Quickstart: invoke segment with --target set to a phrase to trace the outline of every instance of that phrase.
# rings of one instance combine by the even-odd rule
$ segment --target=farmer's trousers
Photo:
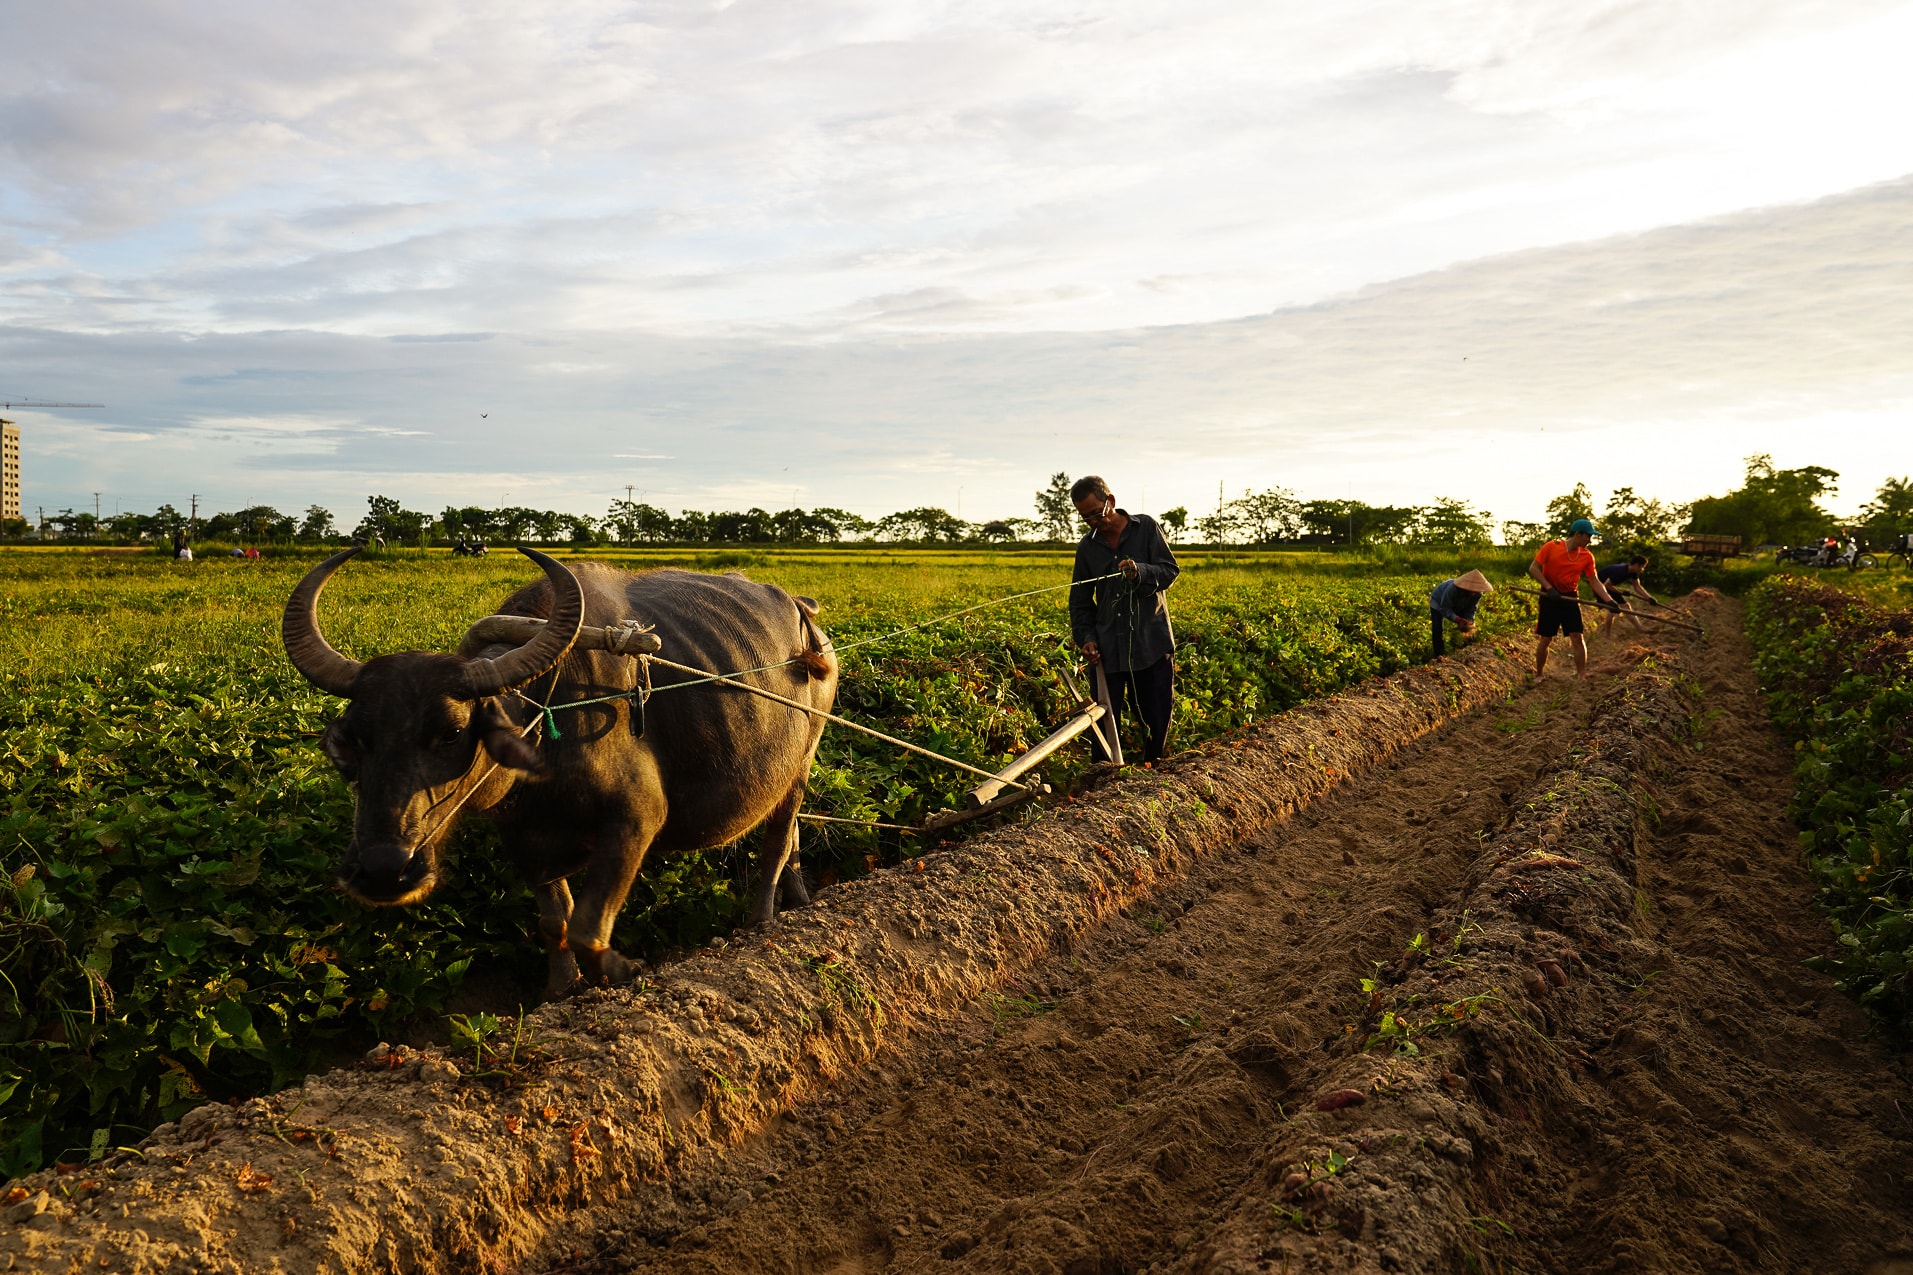
[[[1119,729],[1126,701],[1145,729],[1144,761],[1154,761],[1164,757],[1173,708],[1174,657],[1166,656],[1144,669],[1122,672],[1105,672]],[[1097,760],[1108,760],[1096,731],[1091,730],[1092,744]]]

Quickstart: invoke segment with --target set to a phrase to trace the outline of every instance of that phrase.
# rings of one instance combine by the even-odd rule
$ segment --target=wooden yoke
[[[476,621],[461,640],[457,653],[468,658],[478,657],[487,647],[497,645],[515,647],[524,645],[542,633],[547,621],[537,617],[509,615],[492,615]],[[585,626],[580,628],[573,646],[573,650],[604,650],[627,656],[654,654],[662,650],[661,638],[635,620],[627,620],[618,625],[601,627]]]

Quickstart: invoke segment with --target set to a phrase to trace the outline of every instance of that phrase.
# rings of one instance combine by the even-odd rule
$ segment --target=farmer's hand
[[[1081,649],[1087,661],[1091,664],[1099,664],[1101,659],[1100,647],[1096,641],[1092,640],[1083,644]]]
[[[1459,619],[1456,621],[1458,632],[1464,636],[1471,635],[1475,632],[1476,624],[1473,620]]]
[[[1138,567],[1133,559],[1124,559],[1116,564],[1126,578],[1132,581],[1138,579]]]

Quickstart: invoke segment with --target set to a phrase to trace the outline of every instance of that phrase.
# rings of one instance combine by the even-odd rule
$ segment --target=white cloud
[[[1883,185],[1809,207],[1785,207],[1913,173],[1912,2],[1863,0],[1803,6],[1766,0],[1370,0],[1337,6],[1142,3],[598,0],[541,8],[494,0],[416,0],[356,10],[221,0],[185,8],[106,0],[82,11],[14,5],[9,42],[35,51],[0,83],[0,346],[15,392],[111,402],[105,423],[32,415],[28,486],[66,504],[102,485],[154,504],[203,485],[353,506],[377,483],[420,503],[514,499],[598,509],[628,480],[662,504],[810,501],[872,510],[928,503],[1014,511],[1055,467],[1148,473],[1151,503],[1206,500],[1217,477],[1407,500],[1467,494],[1506,514],[1530,513],[1573,473],[1683,497],[1730,481],[1748,450],[1880,475],[1898,457],[1884,426],[1907,401],[1908,186]]]
[[[324,12],[282,3],[158,9],[125,1],[92,6],[85,23],[58,9],[22,7],[8,17],[15,44],[36,50],[0,91],[0,266],[21,282],[3,302],[14,321],[104,331],[146,326],[229,332],[295,326],[359,333],[634,328],[657,332],[1097,329],[1235,317],[1494,252],[1587,238],[1833,192],[1913,171],[1913,82],[1897,64],[1913,35],[1913,7],[1871,0],[1803,7],[1770,0],[1373,0],[1344,6],[897,3],[566,5],[412,3]]]
[[[0,328],[0,363],[44,369],[46,392],[111,401],[116,428],[151,436],[141,443],[70,416],[26,413],[29,499],[65,504],[98,487],[155,504],[189,490],[354,508],[374,489],[426,506],[514,498],[595,513],[631,484],[664,505],[824,503],[877,514],[924,503],[1013,514],[1050,472],[1099,470],[1124,486],[1125,498],[1208,507],[1216,487],[1279,485],[1403,504],[1464,495],[1506,517],[1526,517],[1578,479],[1684,499],[1729,487],[1749,452],[1841,469],[1850,506],[1907,463],[1904,421],[1913,402],[1913,245],[1913,179],[1799,207],[1769,210],[1601,241],[1488,258],[1245,320],[1099,333],[916,335],[849,341],[678,338],[625,332],[502,333],[483,341],[404,342],[313,333],[91,336]],[[582,370],[560,377],[529,374],[557,356]]]

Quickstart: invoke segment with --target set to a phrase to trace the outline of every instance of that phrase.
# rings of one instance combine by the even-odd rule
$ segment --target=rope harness
[[[548,698],[557,688],[556,676],[544,703],[516,689],[510,692],[533,709],[533,718],[517,733],[526,738],[542,723],[546,740],[555,741],[564,738],[554,715],[560,711],[623,701],[629,705],[632,735],[641,737],[644,732],[644,707],[651,695],[707,684],[728,685],[863,733],[893,746],[990,780],[999,779],[994,773],[738,679],[753,674],[774,671],[803,661],[804,655],[769,664],[720,674],[675,662],[652,653],[627,650],[614,643],[605,649],[636,661],[638,672],[631,687],[621,692],[553,704]],[[840,645],[827,638],[820,653],[838,654],[887,641],[979,611],[1060,590],[1091,586],[1123,577],[1123,571],[1117,570],[1101,576],[1029,590],[982,602],[875,636]],[[799,819],[919,833],[925,830],[909,825],[800,812]],[[483,774],[466,790],[431,830],[434,837],[500,765],[493,759]],[[692,675],[691,680],[653,686],[650,673],[652,663]],[[1042,790],[1016,780],[999,780],[1006,785],[1033,794]],[[1134,639],[1134,615],[1130,616],[1131,646]]]
[[[995,777],[989,772],[876,731],[871,728],[736,680],[742,677],[784,668],[804,660],[803,654],[775,663],[724,673],[716,673],[680,664],[649,653],[629,653],[642,670],[638,685],[624,692],[555,704],[540,704],[518,691],[513,692],[540,712],[548,740],[562,739],[554,714],[559,711],[621,701],[631,702],[634,711],[633,730],[641,734],[643,706],[651,695],[713,683],[728,683],[861,732],[897,746],[989,778]],[[1120,570],[1102,576],[1026,591],[979,603],[889,632],[840,645],[827,639],[820,653],[841,654],[859,648],[887,641],[982,610],[1057,591],[1093,585],[1123,576]],[[652,687],[648,667],[653,663],[695,675],[691,680]]]

